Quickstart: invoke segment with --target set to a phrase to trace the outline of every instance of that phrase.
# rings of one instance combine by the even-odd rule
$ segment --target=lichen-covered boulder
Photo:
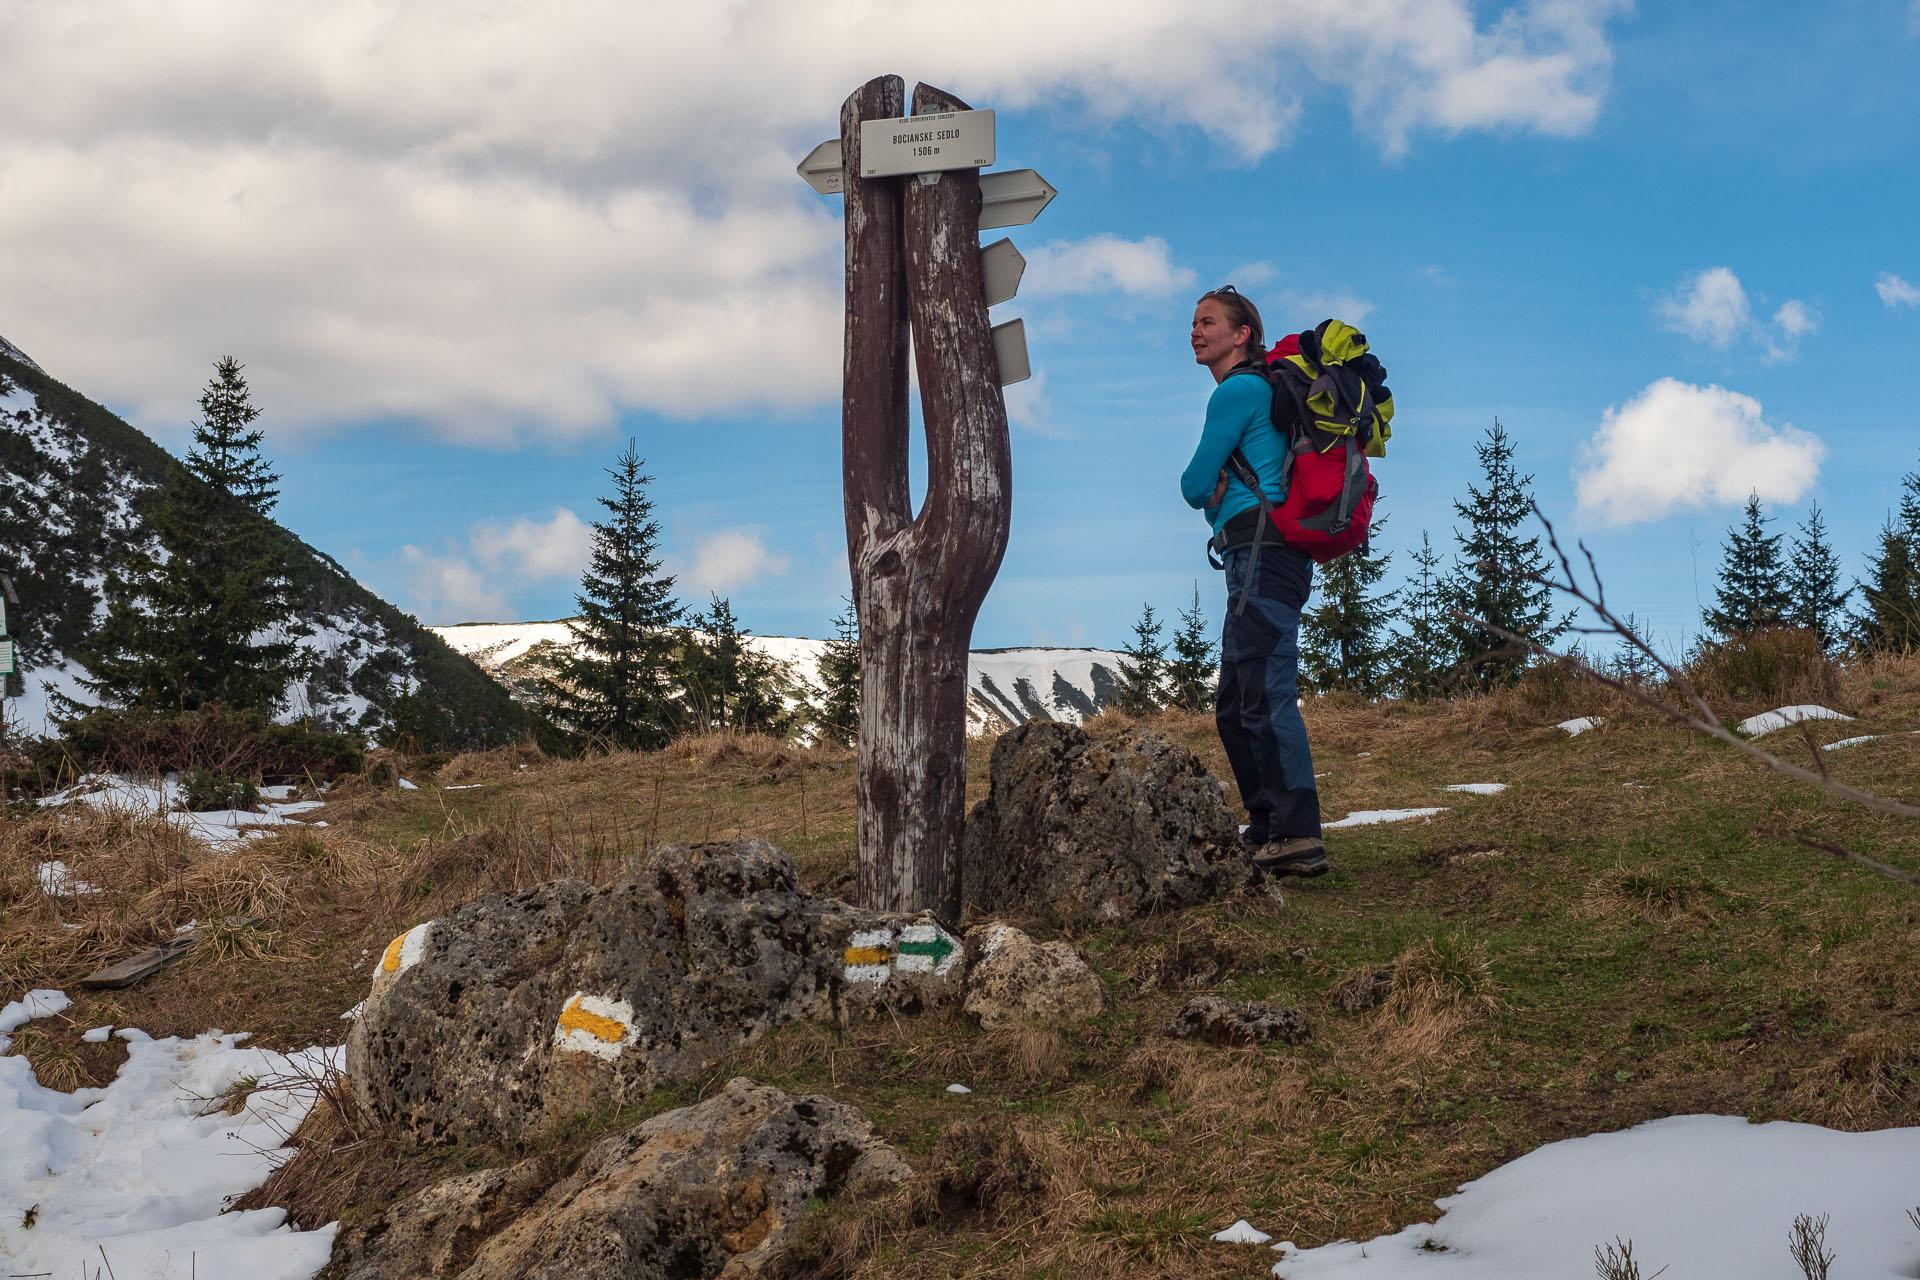
[[[1158,910],[1187,906],[1239,890],[1252,881],[1251,867],[1219,784],[1191,751],[1142,730],[1097,739],[1074,725],[1034,720],[1000,737],[991,754],[989,795],[971,811],[965,835],[965,888],[970,905],[985,914],[1037,914],[1064,926],[1088,926],[1133,919]]]
[[[1213,996],[1200,996],[1189,1001],[1167,1025],[1166,1034],[1176,1038],[1197,1039],[1216,1044],[1248,1045],[1277,1040],[1295,1045],[1309,1038],[1310,1028],[1305,1015],[1297,1009],[1270,1003],[1237,1001]]]
[[[560,1172],[546,1156],[536,1156],[506,1168],[484,1169],[445,1179],[383,1209],[343,1231],[336,1242],[332,1261],[342,1280],[447,1280],[465,1270],[480,1245],[520,1214],[553,1184]]]
[[[967,991],[962,1008],[987,1029],[1027,1022],[1058,1025],[1079,1022],[1099,1015],[1107,1007],[1107,991],[1096,973],[1069,943],[1058,941],[1040,943],[1019,929],[1001,924],[987,924],[969,931],[966,938],[969,958]]]
[[[654,1088],[690,1077],[721,1054],[775,1027],[803,1019],[854,1019],[880,1010],[910,1011],[958,998],[965,962],[960,942],[930,919],[864,911],[804,892],[785,853],[762,841],[744,840],[652,849],[605,889],[577,881],[555,881],[509,896],[480,899],[395,940],[376,967],[375,987],[348,1039],[348,1074],[361,1104],[420,1143],[475,1140],[514,1146],[572,1115],[633,1104]]]
[[[653,1118],[593,1145],[568,1177],[534,1182],[535,1162],[456,1176],[416,1194],[342,1235],[334,1258],[346,1280],[667,1280],[682,1277],[747,1277],[765,1272],[789,1246],[812,1202],[832,1196],[878,1192],[908,1177],[906,1162],[875,1135],[862,1113],[824,1097],[794,1095],[738,1077],[712,1099]]]

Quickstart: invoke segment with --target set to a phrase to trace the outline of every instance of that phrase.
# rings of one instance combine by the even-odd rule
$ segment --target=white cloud
[[[1773,318],[1776,326],[1790,339],[1797,339],[1818,331],[1821,318],[1803,302],[1796,299],[1789,299],[1777,310]]]
[[[1285,318],[1276,318],[1266,312],[1262,315],[1271,333],[1300,332],[1330,318],[1337,318],[1357,326],[1376,308],[1371,302],[1348,294],[1317,291],[1302,293],[1288,292],[1280,299],[1286,314]]]
[[[511,571],[524,578],[578,577],[590,562],[594,531],[567,507],[557,507],[548,522],[535,522],[522,516],[509,525],[486,521],[474,527],[469,538],[476,559],[490,569]]]
[[[670,0],[583,0],[569,5],[217,0],[11,5],[0,104],[0,284],[10,334],[66,378],[158,430],[182,431],[212,359],[229,351],[245,361],[269,431],[287,433],[380,416],[424,419],[452,438],[496,441],[597,431],[625,406],[682,414],[829,400],[839,385],[839,210],[806,192],[791,171],[797,156],[833,130],[841,98],[876,68],[914,69],[982,106],[1068,106],[1093,123],[1125,119],[1203,133],[1232,158],[1253,161],[1285,143],[1309,100],[1337,96],[1394,151],[1422,131],[1521,130],[1564,136],[1590,128],[1611,76],[1605,25],[1626,0],[1526,0],[1499,12],[1473,0],[1381,0],[1197,9],[1168,0],[978,0],[962,20],[941,0],[795,0],[694,4]],[[708,333],[751,330],[757,354],[746,376],[712,379]]]
[[[1680,509],[1742,503],[1751,492],[1772,503],[1797,501],[1815,481],[1826,445],[1812,434],[1789,425],[1773,426],[1764,420],[1758,400],[1717,386],[1700,387],[1663,377],[1625,405],[1608,408],[1595,435],[1582,446],[1575,478],[1581,511],[1610,525],[1657,521]]]
[[[402,558],[408,569],[408,588],[417,616],[430,625],[478,621],[507,621],[516,620],[497,579],[481,572],[469,559],[457,554],[435,555],[410,544],[402,548]]]
[[[1054,423],[1052,402],[1046,391],[1047,381],[1046,370],[1037,370],[1028,380],[1010,385],[1004,389],[1004,399],[1010,425],[1014,428],[1044,437],[1061,438],[1066,434]]]
[[[1673,296],[1661,301],[1660,311],[1668,327],[1695,340],[1719,349],[1725,349],[1749,326],[1751,314],[1750,304],[1739,278],[1728,267],[1713,267],[1700,272],[1682,284]]]
[[[1883,304],[1890,309],[1899,307],[1920,305],[1920,290],[1899,276],[1891,273],[1882,273],[1875,282],[1875,288]]]
[[[677,574],[681,587],[698,592],[723,592],[753,583],[763,577],[784,575],[791,561],[786,553],[768,550],[761,531],[750,526],[723,530],[696,540],[690,564]]]
[[[1167,243],[1156,236],[1130,241],[1107,233],[1076,241],[1055,241],[1028,252],[1028,268],[1022,284],[1034,293],[1070,294],[1111,293],[1156,296],[1193,289],[1197,278],[1192,270],[1172,264]]]

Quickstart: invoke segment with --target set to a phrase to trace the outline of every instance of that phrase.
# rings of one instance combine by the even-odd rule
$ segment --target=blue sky
[[[1339,314],[1366,329],[1390,371],[1400,416],[1380,478],[1396,577],[1424,529],[1446,553],[1480,434],[1498,416],[1555,523],[1594,548],[1614,599],[1672,649],[1696,631],[1728,526],[1753,488],[1787,530],[1817,501],[1852,574],[1920,453],[1906,382],[1920,341],[1920,6],[1900,0],[1838,0],[1830,5],[1386,0],[1365,14],[1317,2],[1207,15],[1159,2],[977,6],[954,34],[949,7],[902,2],[879,31],[870,6],[821,4],[585,5],[569,16],[296,5],[271,23],[239,5],[21,7],[0,119],[0,335],[177,450],[214,358],[245,361],[284,482],[281,518],[384,595],[432,622],[566,616],[608,466],[630,436],[647,460],[667,557],[694,604],[718,589],[757,633],[826,635],[846,585],[838,448],[839,207],[791,174],[861,78],[885,70],[937,84],[999,114],[999,168],[1037,167],[1062,193],[1036,224],[1009,233],[1031,262],[1021,293],[994,317],[1025,316],[1036,380],[1013,391],[1013,538],[974,644],[1121,644],[1141,606],[1220,608],[1200,521],[1176,493],[1211,384],[1185,346],[1194,296],[1228,280],[1258,300],[1274,333]]]

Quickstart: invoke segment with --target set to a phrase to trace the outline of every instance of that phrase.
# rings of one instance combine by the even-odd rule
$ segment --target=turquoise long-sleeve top
[[[1200,441],[1181,478],[1181,493],[1189,506],[1203,511],[1216,533],[1234,516],[1260,504],[1251,489],[1236,476],[1230,476],[1227,490],[1218,508],[1205,507],[1231,452],[1238,447],[1251,465],[1270,502],[1279,499],[1283,443],[1271,420],[1271,385],[1264,376],[1230,375],[1216,386],[1209,399]]]

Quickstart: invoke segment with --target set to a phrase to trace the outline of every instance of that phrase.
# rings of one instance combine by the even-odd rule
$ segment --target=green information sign
[[[15,673],[16,669],[14,642],[9,639],[0,640],[0,675],[10,675]]]

